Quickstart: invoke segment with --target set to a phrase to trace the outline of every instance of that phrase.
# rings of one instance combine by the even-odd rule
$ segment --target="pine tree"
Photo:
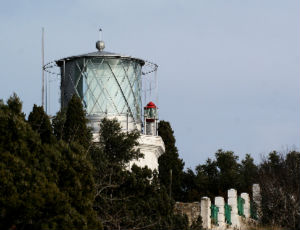
[[[87,158],[83,147],[75,143],[66,144],[62,141],[49,144],[41,142],[41,137],[38,132],[34,131],[29,123],[25,121],[21,111],[22,105],[19,100],[14,100],[18,97],[9,98],[9,104],[0,103],[0,214],[0,229],[7,229],[11,228],[24,229],[99,229],[100,225],[95,216],[92,206],[94,198],[94,189],[93,168],[90,162]]]
[[[73,141],[77,142],[86,148],[89,148],[91,144],[92,135],[90,130],[87,126],[88,121],[85,115],[86,115],[79,97],[75,95],[74,94],[68,104],[66,114],[66,120],[64,126],[64,137],[63,139],[69,143],[73,142]]]
[[[66,119],[66,109],[64,108],[57,112],[57,113],[55,117],[53,118],[52,123],[54,136],[55,136],[57,140],[62,140],[64,137],[64,131]]]
[[[177,201],[182,199],[182,191],[181,189],[183,174],[184,163],[182,159],[179,158],[178,150],[175,144],[176,141],[174,136],[174,132],[171,127],[170,123],[165,121],[160,121],[158,129],[158,135],[161,136],[165,144],[165,153],[160,156],[158,160],[159,164],[159,180],[166,188],[170,188],[171,184],[171,193],[172,197]]]
[[[32,112],[30,113],[28,117],[28,121],[32,128],[34,130],[38,132],[43,143],[51,143],[53,142],[52,127],[48,116],[44,111],[43,107],[41,106],[34,105]]]
[[[241,161],[240,170],[239,171],[240,176],[239,183],[240,191],[242,192],[246,192],[250,194],[251,194],[252,190],[252,186],[254,183],[258,183],[258,168],[254,162],[254,160],[251,156],[250,154],[246,154],[245,158]]]
[[[18,94],[14,93],[13,94],[7,101],[7,105],[10,111],[15,115],[21,116],[24,120],[25,119],[25,115],[26,114],[22,113],[22,103],[20,99],[17,95]]]

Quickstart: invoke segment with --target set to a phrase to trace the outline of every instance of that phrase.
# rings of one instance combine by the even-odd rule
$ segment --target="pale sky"
[[[258,163],[262,154],[266,154],[272,150],[299,149],[300,135],[300,91],[299,70],[300,56],[300,0],[210,0],[184,1],[172,0],[168,1],[156,0],[147,1],[139,0],[114,0],[108,1],[94,0],[52,1],[30,0],[10,1],[0,0],[0,61],[1,73],[0,98],[6,99],[15,91],[24,102],[24,110],[26,114],[30,112],[34,103],[41,104],[41,28],[45,27],[45,58],[47,62],[71,55],[77,55],[95,51],[95,42],[98,38],[98,27],[102,28],[107,51],[125,54],[152,61],[158,65],[160,119],[170,121],[175,133],[180,156],[185,162],[187,167],[193,167],[211,157],[220,148],[233,151],[242,158],[249,152]],[[54,87],[57,82],[52,82],[51,109],[52,115],[58,108],[58,92]]]

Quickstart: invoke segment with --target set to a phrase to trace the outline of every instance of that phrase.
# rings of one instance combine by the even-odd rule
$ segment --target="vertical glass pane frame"
[[[141,109],[142,105],[141,94],[141,82],[142,68],[141,64],[137,60],[108,57],[86,58],[86,69],[82,74],[82,91],[79,95],[86,105],[87,113],[90,114],[101,114],[105,113],[113,115],[127,115],[127,111],[131,111],[133,118],[137,121],[141,121]]]

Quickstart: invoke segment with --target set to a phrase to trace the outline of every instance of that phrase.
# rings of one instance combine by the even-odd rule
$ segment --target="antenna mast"
[[[99,28],[99,41],[102,41],[102,30],[103,29]]]
[[[44,74],[44,27],[42,27],[42,106],[44,109],[44,83],[45,79]]]

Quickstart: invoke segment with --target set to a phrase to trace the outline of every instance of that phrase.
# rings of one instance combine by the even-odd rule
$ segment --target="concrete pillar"
[[[219,208],[218,217],[218,229],[224,229],[226,225],[225,220],[225,209],[224,207],[225,203],[224,198],[219,196],[220,197],[215,197],[215,205]]]
[[[228,191],[228,205],[230,205],[232,209],[231,212],[231,217],[232,227],[235,228],[240,228],[240,224],[239,220],[237,204],[237,191],[235,189],[231,189],[229,190]]]
[[[210,198],[206,197],[202,197],[201,200],[201,211],[202,225],[204,229],[211,229],[211,216],[210,218],[211,212],[210,208],[211,206],[211,202]]]
[[[261,205],[261,200],[260,185],[258,184],[253,184],[252,187],[253,201],[255,205],[257,210],[257,214],[258,220],[260,220],[262,216]]]
[[[242,197],[245,201],[244,206],[244,214],[246,219],[250,218],[250,198],[248,193],[241,193],[241,199]]]

